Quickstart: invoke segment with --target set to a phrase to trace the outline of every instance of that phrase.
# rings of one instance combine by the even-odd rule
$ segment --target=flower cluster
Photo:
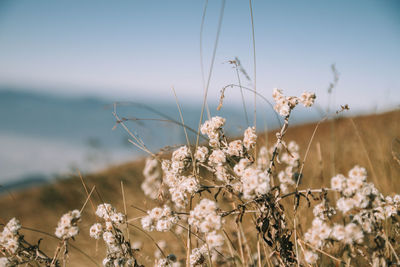
[[[257,136],[255,131],[255,127],[248,127],[245,131],[244,133],[243,144],[246,149],[249,150],[255,146],[257,140]]]
[[[56,229],[55,234],[58,238],[65,240],[70,238],[74,238],[79,232],[79,228],[78,228],[77,224],[80,219],[81,215],[80,211],[76,210],[72,210],[74,211],[70,211],[62,216],[60,220]]]
[[[161,166],[163,173],[163,184],[168,187],[169,197],[173,204],[173,208],[180,210],[188,206],[188,200],[197,193],[207,190],[208,186],[199,184],[205,179],[198,172],[201,167],[215,178],[213,182],[220,188],[227,188],[241,198],[251,200],[269,194],[271,189],[271,180],[272,172],[268,170],[274,147],[269,150],[261,146],[256,162],[253,149],[257,141],[257,135],[254,127],[248,127],[244,132],[243,139],[228,141],[222,131],[226,120],[218,116],[205,121],[201,128],[201,132],[209,137],[209,146],[198,146],[192,156],[190,148],[184,145],[175,150],[169,160],[163,160]],[[217,203],[208,199],[202,199],[189,214],[188,223],[203,235],[210,252],[215,254],[213,249],[222,246],[225,238],[219,233],[222,219],[218,213]],[[285,170],[279,174],[279,185],[282,191],[287,191],[288,185],[295,185],[295,175],[298,171],[300,158],[298,145],[293,141],[286,145],[284,141],[279,142],[279,151],[273,152],[278,155],[281,162],[287,165]],[[146,213],[149,214],[141,219],[142,228],[149,231],[168,231],[181,219],[167,206],[154,208]],[[205,249],[195,248],[192,254],[192,262],[202,262],[205,254]],[[148,168],[156,168],[157,164],[148,160],[145,169],[145,173],[149,173]],[[159,259],[158,264],[162,263],[166,259]]]
[[[196,226],[198,230],[206,235],[206,241],[208,245],[209,249],[215,248],[223,245],[224,241],[224,237],[216,232],[221,228],[222,220],[221,216],[217,214],[217,202],[207,199],[202,199],[190,213],[189,224]]]
[[[103,266],[107,267],[116,266],[136,266],[136,260],[133,256],[131,246],[129,242],[124,239],[121,228],[126,221],[125,215],[117,212],[115,208],[111,205],[107,203],[103,203],[98,206],[96,211],[96,215],[104,220],[104,224],[96,223],[92,225],[89,231],[91,237],[97,239],[103,238],[106,245],[107,250],[107,254],[103,261]]]
[[[106,228],[107,230],[112,228],[111,225],[113,223],[118,226],[124,223],[125,221],[125,215],[122,213],[118,213],[114,207],[111,206],[113,205],[106,203],[104,203],[97,206],[96,215],[101,218],[105,220],[106,224]]]
[[[19,237],[18,232],[21,228],[20,222],[15,218],[12,218],[6,225],[3,230],[0,234],[0,247],[4,248],[7,252],[11,254],[15,254],[16,253],[19,246]]]
[[[20,234],[19,231],[22,227],[20,223],[16,218],[12,218],[4,227],[2,232],[0,234],[0,251],[5,257],[0,257],[0,267],[8,267],[24,265],[28,262],[35,262],[37,265],[42,264],[44,266],[49,266],[52,261],[55,265],[53,266],[58,266],[58,260],[49,258],[44,252],[39,249],[39,244],[31,245],[26,239],[25,241],[24,235]]]
[[[194,266],[201,265],[205,262],[206,256],[208,254],[208,250],[206,245],[204,245],[199,248],[195,248],[191,251],[190,258],[190,266]]]
[[[190,149],[186,146],[182,146],[173,152],[171,160],[163,160],[162,165],[162,169],[164,173],[163,182],[169,187],[169,191],[171,198],[172,202],[179,208],[184,207],[187,203],[187,194],[192,194],[199,189],[199,184],[197,178],[192,175],[186,176],[184,175],[185,171],[189,168],[191,164]]]
[[[239,166],[235,166],[237,173],[240,178],[241,188],[241,192],[245,199],[251,199],[266,193],[270,192],[270,179],[267,173],[261,169],[256,166],[258,165],[254,164],[248,166],[243,169],[243,172],[240,176],[239,174],[243,167],[240,165],[245,165],[246,161],[239,161]]]
[[[196,151],[194,156],[196,161],[200,162],[201,163],[205,163],[207,159],[209,151],[207,147],[203,146],[199,146]]]
[[[328,246],[329,242],[337,242],[349,246],[361,245],[371,255],[370,262],[380,262],[382,254],[384,255],[384,247],[373,247],[368,241],[370,236],[382,242],[387,242],[385,236],[384,225],[385,221],[398,214],[400,207],[400,195],[390,196],[384,197],[373,184],[367,182],[367,172],[364,167],[356,166],[348,172],[348,177],[338,174],[331,179],[331,190],[337,191],[341,197],[336,201],[336,209],[342,213],[344,223],[332,223],[327,219],[335,214],[335,210],[322,202],[314,207],[314,219],[311,227],[305,235],[305,240],[315,248],[322,249]],[[305,259],[308,263],[313,264],[318,260],[318,255],[312,251],[308,251],[305,255]],[[383,266],[379,264],[376,266]]]
[[[314,93],[304,92],[300,97],[290,96],[284,96],[282,92],[282,90],[275,88],[273,92],[273,97],[276,104],[274,108],[280,115],[285,117],[289,115],[292,109],[296,107],[298,103],[302,103],[305,107],[311,107],[314,103],[316,97]]]
[[[300,162],[299,147],[297,143],[291,140],[287,145],[283,140],[281,143],[278,147],[280,157],[279,158],[280,162],[286,165],[285,169],[280,171],[278,174],[278,178],[280,183],[280,189],[283,193],[287,193],[289,186],[295,185],[297,181],[300,177],[295,176],[299,173]],[[272,147],[269,152],[272,153]]]
[[[225,119],[218,116],[216,116],[207,121],[201,126],[200,130],[202,134],[206,134],[208,136],[209,140],[209,145],[214,148],[218,147],[220,146],[221,130],[222,126],[224,125],[226,120]]]
[[[146,196],[152,199],[156,199],[158,197],[162,182],[162,175],[157,159],[151,158],[147,158],[145,164],[143,171],[144,180],[141,185],[141,188]]]
[[[157,207],[149,211],[148,212],[148,216],[142,218],[141,221],[142,226],[144,230],[149,231],[154,231],[154,230],[162,232],[168,231],[177,223],[178,219],[178,218],[171,210],[167,205],[163,205],[165,206],[162,208]]]

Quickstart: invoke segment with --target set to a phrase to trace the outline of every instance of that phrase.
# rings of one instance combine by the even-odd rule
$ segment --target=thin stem
[[[257,116],[256,102],[257,98],[256,97],[257,89],[256,84],[257,84],[256,65],[256,53],[255,38],[254,21],[252,5],[252,1],[250,0],[249,1],[250,12],[251,18],[252,36],[253,54],[254,73],[254,93],[255,91],[254,98],[254,127],[256,127],[256,114]]]
[[[95,188],[95,186],[93,186],[92,190],[91,190],[86,199],[86,200],[83,205],[80,211],[80,213],[82,213],[86,205],[90,198],[92,193],[94,192]]]
[[[207,97],[213,69],[218,44],[220,32],[221,30],[224,12],[225,4],[225,0],[222,0],[222,3],[220,13],[216,38],[215,40],[213,53],[211,62],[210,69],[207,81],[206,86],[204,89],[204,94],[203,103],[200,116],[197,135],[196,142],[196,149],[197,149],[199,142],[200,129],[203,119],[204,110],[207,102]]]
[[[204,72],[203,55],[203,31],[206,13],[208,4],[208,0],[206,0],[204,6],[201,22],[200,29],[199,47],[200,51],[200,62],[202,81],[202,88],[205,88],[205,76]],[[206,102],[206,108],[208,119],[212,118],[211,117],[211,116],[208,105]]]

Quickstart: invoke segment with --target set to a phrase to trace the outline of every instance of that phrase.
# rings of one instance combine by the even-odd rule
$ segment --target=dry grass
[[[400,175],[400,166],[393,158],[391,149],[392,141],[400,136],[400,111],[394,111],[383,114],[363,116],[353,118],[340,118],[322,123],[319,128],[311,145],[309,155],[305,164],[304,175],[300,188],[312,188],[327,187],[332,176],[333,166],[336,173],[345,173],[356,164],[366,167],[369,173],[369,178],[384,195],[400,191],[400,184],[396,180]],[[45,186],[12,193],[12,197],[6,194],[0,198],[0,218],[2,223],[6,223],[11,217],[17,217],[21,222],[23,226],[46,232],[54,230],[61,215],[69,210],[81,207],[86,200],[86,193],[78,176],[72,176]],[[92,198],[94,205],[104,202],[112,203],[120,212],[124,210],[121,191],[120,181],[123,180],[128,212],[128,218],[140,217],[144,214],[137,208],[148,209],[153,207],[157,204],[147,200],[140,188],[143,179],[142,172],[144,160],[139,161],[111,168],[103,172],[85,176],[84,180],[89,190],[95,185],[97,189]],[[82,232],[72,244],[100,263],[104,255],[103,244],[94,245],[93,239],[89,238],[88,229],[96,220],[90,202],[84,210],[80,227]],[[308,124],[299,126],[290,127],[284,139],[288,141],[293,139],[300,145],[302,159],[306,148],[314,130],[316,124]],[[152,258],[155,248],[151,240],[142,233],[134,228],[130,228],[131,240],[139,240],[146,244],[138,257],[141,264],[149,265],[153,263]],[[157,233],[151,232],[151,236],[158,240],[163,239],[167,241],[167,253],[185,252],[185,238],[169,233]],[[23,229],[24,236],[33,243],[40,238],[44,239],[42,249],[52,256],[57,240],[42,234]],[[87,266],[94,265],[85,256],[71,248],[70,259],[71,266]],[[301,228],[300,231],[307,229],[311,220],[311,212],[303,202],[298,211]],[[270,144],[275,140],[275,132],[267,133]],[[245,232],[250,231],[245,221],[243,225]],[[333,140],[331,136],[332,125],[334,130]],[[255,252],[256,244],[250,248]]]

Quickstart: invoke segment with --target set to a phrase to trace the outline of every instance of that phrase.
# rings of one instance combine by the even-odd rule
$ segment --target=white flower
[[[289,154],[290,153],[283,153],[281,157],[281,161],[282,161],[290,166],[297,167],[298,167],[299,163],[300,156],[298,152],[294,152],[294,151]]]
[[[361,224],[362,230],[367,233],[371,233],[372,229],[372,225],[370,221],[368,220],[364,221]]]
[[[276,104],[274,107],[275,110],[282,116],[286,116],[290,114],[290,111],[291,109],[289,101],[287,100],[285,96],[283,96],[282,92],[280,89],[276,89],[276,87],[273,92],[273,97],[276,103]]]
[[[305,250],[304,253],[304,257],[305,261],[309,264],[314,264],[316,263],[318,259],[318,255],[315,253],[311,251],[307,250]]]
[[[125,215],[121,213],[114,213],[111,217],[112,222],[118,225],[121,224],[123,224],[125,221]]]
[[[71,238],[75,236],[79,233],[79,228],[77,227],[77,223],[80,218],[81,214],[78,210],[73,210],[63,215],[60,220],[58,224],[56,229],[55,234],[58,238],[65,239]]]
[[[108,266],[108,264],[109,264],[111,260],[108,258],[104,258],[102,263],[104,267]]]
[[[366,169],[357,165],[350,170],[348,175],[350,179],[360,180],[362,182],[366,181],[367,176],[367,172]]]
[[[103,233],[103,239],[108,245],[115,244],[116,242],[116,240],[113,234],[111,233],[113,232],[109,232],[107,231]]]
[[[285,194],[289,192],[289,189],[286,183],[282,183],[279,185],[280,191],[284,194]]]
[[[103,230],[102,225],[99,223],[95,223],[97,224],[92,225],[89,231],[91,237],[96,239],[100,239],[101,235],[102,237]]]
[[[234,168],[234,172],[239,176],[242,176],[246,167],[249,165],[250,165],[250,161],[246,158],[244,158],[240,160],[239,163],[236,164]]]
[[[96,214],[97,216],[106,220],[110,220],[111,215],[115,212],[115,210],[111,205],[107,203],[103,203],[103,204],[98,205],[98,207],[96,211]]]
[[[217,234],[216,231],[215,231],[208,233],[206,236],[206,240],[209,247],[209,249],[218,248],[216,247],[221,247],[224,243],[224,238],[221,234]]]
[[[311,107],[314,103],[316,97],[314,93],[307,92],[303,92],[299,99],[300,102],[306,107]]]
[[[299,152],[299,145],[294,141],[290,141],[288,145],[287,146],[288,150],[292,153],[297,152]]]
[[[20,230],[21,226],[20,222],[16,218],[12,218],[7,224],[5,227],[12,233],[15,235],[16,235],[19,230]]]
[[[260,168],[265,168],[269,162],[269,154],[268,149],[264,146],[262,146],[259,151],[259,154],[257,160],[257,164],[258,164]]]
[[[224,118],[217,116],[216,116],[211,119],[211,121],[213,126],[213,130],[216,130],[220,128],[225,124],[226,120]]]
[[[320,217],[321,219],[324,217],[320,215],[323,214],[325,210],[325,206],[324,203],[320,203],[320,204],[315,205],[313,211],[314,216],[316,217]]]
[[[209,161],[210,165],[220,165],[226,162],[226,157],[223,151],[218,149],[217,149],[212,152],[212,153],[209,157]]]
[[[375,220],[381,221],[385,220],[386,216],[385,215],[385,209],[384,211],[383,207],[379,207],[375,208],[373,212],[374,212],[373,215],[374,213]]]
[[[198,190],[199,190],[199,184],[197,180],[194,176],[190,176],[183,180],[180,186],[182,189],[190,194],[192,194]]]
[[[225,182],[226,182],[230,179],[230,175],[226,168],[223,166],[216,166],[215,169],[215,176],[216,176],[218,180]]]
[[[400,195],[396,194],[393,198],[393,200],[395,204],[399,204],[400,202]]]
[[[197,150],[195,154],[195,159],[202,163],[204,163],[206,161],[208,154],[208,148],[204,146],[199,146],[197,149]]]
[[[328,238],[329,237],[332,230],[328,225],[329,224],[324,223],[323,224],[318,230],[319,230],[318,232],[321,239],[324,240]]]
[[[282,95],[282,90],[277,88],[275,88],[273,89],[273,93],[272,95],[275,101],[279,101],[280,99],[284,98],[283,93]]]
[[[314,218],[312,222],[312,224],[313,228],[317,228],[317,229],[321,228],[324,223],[320,218]]]
[[[156,199],[157,198],[159,194],[159,190],[161,186],[162,180],[162,174],[157,160],[153,158],[147,158],[145,164],[143,171],[144,180],[141,185],[141,189],[143,190],[144,194],[152,199]]]
[[[333,228],[332,229],[331,233],[331,237],[339,241],[343,240],[345,238],[346,234],[344,226],[339,224],[335,224]]]
[[[278,174],[278,178],[281,183],[289,184],[290,185],[294,185],[295,183],[293,179],[292,180],[293,174],[293,168],[290,166],[288,166],[284,171],[280,171]]]
[[[351,210],[354,207],[355,203],[354,199],[350,198],[341,198],[336,201],[337,209],[344,213],[344,214]]]
[[[250,199],[256,196],[268,193],[270,189],[270,184],[269,186],[270,181],[269,178],[266,173],[258,169],[251,167],[249,167],[245,169],[241,179],[243,187],[243,197],[246,199]]]
[[[205,257],[207,253],[208,250],[205,244],[200,248],[195,248],[191,251],[190,258],[190,266],[202,265],[205,261]]]
[[[8,239],[7,242],[4,247],[12,254],[15,254],[19,246],[18,238],[16,235],[16,237]]]
[[[132,249],[141,249],[142,245],[143,245],[141,241],[136,241],[131,244]]]
[[[397,210],[395,206],[391,205],[386,205],[384,208],[385,212],[385,216],[388,217],[392,217],[390,216],[395,215],[397,214]]]
[[[211,120],[205,121],[203,125],[201,126],[200,130],[202,134],[207,134],[211,139],[210,134],[211,134],[221,128],[225,123],[225,119],[218,116],[211,118]]]
[[[0,260],[0,267],[7,267],[10,262],[8,259],[9,258],[3,257],[1,257]]]
[[[331,178],[331,188],[335,190],[342,191],[344,187],[345,177],[343,175],[339,174]]]
[[[274,89],[273,93],[273,97],[276,103],[274,107],[275,110],[282,116],[288,116],[290,113],[291,109],[295,108],[295,107],[299,102],[303,104],[305,107],[309,107],[313,105],[316,97],[314,93],[307,92],[303,92],[303,93],[300,97],[300,98],[292,96],[288,97],[285,97],[280,89]]]
[[[153,220],[150,216],[146,216],[142,218],[141,221],[142,228],[147,231],[153,231],[154,227],[153,226]]]
[[[368,198],[366,196],[359,192],[358,192],[351,198],[354,200],[355,204],[355,206],[360,208],[364,209],[368,206],[369,202]]]
[[[170,266],[170,265],[167,259],[156,259],[156,261],[154,265],[154,267],[165,267]]]
[[[257,136],[255,131],[255,127],[248,127],[245,131],[244,133],[243,144],[245,148],[249,150],[251,148],[255,146],[257,140]]]
[[[360,227],[357,225],[353,223],[350,223],[345,226],[345,233],[344,240],[343,238],[344,243],[349,244],[357,243],[361,243],[363,239],[363,233]]]
[[[163,214],[163,210],[164,209],[158,207],[154,208],[149,212],[148,213],[151,218],[157,220],[161,218]]]
[[[161,208],[157,207],[148,212],[149,215],[141,219],[141,223],[144,230],[149,231],[158,230],[156,231],[164,232],[170,230],[174,224],[178,221],[178,219],[172,212],[170,208],[166,205],[165,204],[163,208]]]
[[[243,150],[243,145],[241,140],[236,140],[229,143],[229,144],[226,152],[231,156],[238,156],[236,157],[242,156]]]
[[[168,219],[160,219],[162,220],[158,220],[156,224],[156,230],[160,232],[164,232],[170,230],[172,227],[172,221]]]
[[[190,152],[187,146],[182,146],[173,152],[172,157],[172,161],[182,161],[189,157],[190,156]]]
[[[217,205],[214,201],[207,199],[202,199],[196,206],[192,211],[190,211],[189,223],[199,228],[200,232],[206,233],[210,232],[214,230],[218,230],[221,228],[222,220],[221,216],[218,215],[216,211],[217,209]]]

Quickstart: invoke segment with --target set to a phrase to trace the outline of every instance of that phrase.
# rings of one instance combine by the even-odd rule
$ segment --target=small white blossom
[[[236,157],[242,156],[243,152],[243,145],[241,140],[236,140],[229,143],[226,153],[227,152],[230,156],[238,156]]]
[[[299,99],[300,102],[306,107],[311,107],[313,105],[316,98],[315,94],[313,93],[307,92],[303,92]]]
[[[257,136],[255,131],[255,127],[249,127],[245,130],[244,135],[243,144],[246,149],[248,150],[254,147],[256,143],[257,139]]]
[[[221,234],[217,234],[216,231],[211,232],[206,235],[206,240],[209,247],[209,249],[218,248],[216,247],[221,247],[224,243],[224,238]]]
[[[304,257],[305,261],[309,264],[315,264],[317,262],[318,258],[318,254],[315,253],[309,250],[305,250],[304,253]]]
[[[103,233],[103,229],[101,224],[99,223],[95,223],[97,224],[92,225],[89,231],[91,237],[96,239],[100,239]]]
[[[81,216],[80,212],[77,210],[73,210],[63,215],[60,220],[56,229],[55,234],[57,237],[65,240],[66,239],[74,237],[79,233],[79,229],[77,225],[77,223],[79,220]]]
[[[191,251],[190,258],[190,266],[202,265],[205,261],[208,250],[205,244],[200,248],[195,248]]]
[[[182,146],[173,152],[172,157],[172,161],[183,161],[189,157],[190,157],[190,152],[187,146]]]
[[[196,151],[195,155],[195,159],[200,162],[203,163],[207,160],[208,152],[208,148],[204,146],[199,146]]]
[[[209,157],[209,161],[210,165],[220,165],[226,162],[226,157],[223,151],[218,149],[217,149],[212,152],[212,153]]]

